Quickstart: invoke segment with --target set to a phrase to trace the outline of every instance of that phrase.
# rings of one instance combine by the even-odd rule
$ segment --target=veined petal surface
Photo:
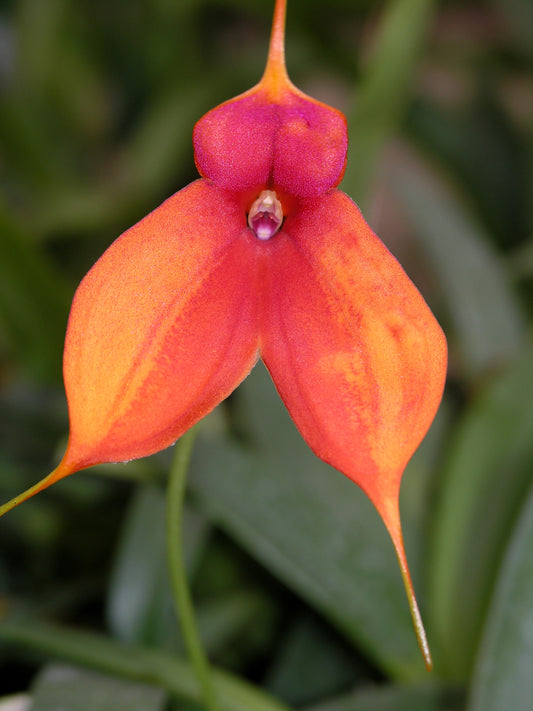
[[[265,275],[265,296],[261,321],[261,354],[285,403],[298,428],[316,454],[354,480],[368,494],[384,518],[395,518],[401,476],[407,463],[429,427],[440,402],[446,371],[446,343],[440,328],[426,304],[395,258],[391,255],[364,220],[357,206],[342,192],[337,190],[319,199],[307,202],[286,219],[282,231],[270,242],[277,253]]]
[[[64,375],[72,427],[66,459],[72,469],[106,461],[119,461],[144,456],[167,447],[222,400],[246,377],[258,357],[258,315],[254,257],[247,234],[246,217],[237,201],[202,179],[178,192],[115,241],[85,277],[75,295],[68,326],[64,358]]]

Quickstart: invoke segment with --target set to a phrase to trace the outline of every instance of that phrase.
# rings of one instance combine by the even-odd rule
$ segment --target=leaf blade
[[[486,628],[472,685],[468,711],[503,711],[511,708],[515,711],[529,711],[533,706],[533,677],[530,672],[533,667],[533,646],[531,642],[533,631],[533,567],[531,563],[531,551],[533,547],[533,488],[528,496],[506,552],[494,597],[491,605]]]

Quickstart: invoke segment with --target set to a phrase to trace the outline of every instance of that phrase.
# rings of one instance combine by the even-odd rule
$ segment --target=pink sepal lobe
[[[339,183],[344,172],[347,147],[346,120],[340,112],[310,98],[295,88],[287,80],[282,91],[271,92],[264,82],[248,92],[213,109],[197,122],[193,135],[196,162],[199,172],[227,190],[241,192],[250,188],[275,186],[299,198],[311,198],[322,194]]]

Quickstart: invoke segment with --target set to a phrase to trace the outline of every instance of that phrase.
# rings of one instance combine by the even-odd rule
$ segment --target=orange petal
[[[181,190],[120,237],[91,269],[76,292],[69,320],[64,357],[64,373],[71,427],[67,460],[75,470],[105,461],[121,461],[144,456],[167,447],[229,394],[249,372],[257,358],[257,300],[250,240],[240,238],[247,230],[245,214],[240,205],[202,179]]]
[[[399,485],[404,468],[430,426],[441,399],[446,370],[446,342],[440,328],[423,299],[395,259],[369,228],[355,204],[339,190],[317,200],[305,203],[293,216],[288,216],[280,233],[270,241],[277,254],[265,272],[265,302],[262,317],[262,356],[285,403],[305,439],[316,454],[354,480],[374,502],[390,532],[399,556],[414,618],[417,614],[402,544],[398,510]]]

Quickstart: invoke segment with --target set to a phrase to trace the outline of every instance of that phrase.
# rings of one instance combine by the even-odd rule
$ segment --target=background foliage
[[[450,339],[449,384],[436,423],[406,472],[402,493],[402,511],[409,557],[436,664],[431,676],[423,670],[391,545],[377,515],[358,489],[311,454],[291,424],[262,366],[201,427],[191,467],[185,531],[187,561],[204,644],[217,668],[216,684],[223,709],[275,709],[284,705],[311,711],[529,711],[533,706],[533,367],[532,118],[533,5],[527,0],[388,0],[289,0],[287,65],[295,84],[348,114],[351,146],[344,186],[423,292]],[[210,107],[257,82],[265,60],[272,0],[3,0],[0,13],[0,494],[5,501],[50,471],[66,444],[67,416],[61,381],[61,350],[70,301],[78,281],[115,236],[196,176],[190,142],[193,123]],[[99,468],[67,479],[0,520],[0,696],[27,691],[18,701],[35,711],[171,710],[198,707],[198,692],[173,614],[165,565],[164,488],[171,452],[147,460]]]

